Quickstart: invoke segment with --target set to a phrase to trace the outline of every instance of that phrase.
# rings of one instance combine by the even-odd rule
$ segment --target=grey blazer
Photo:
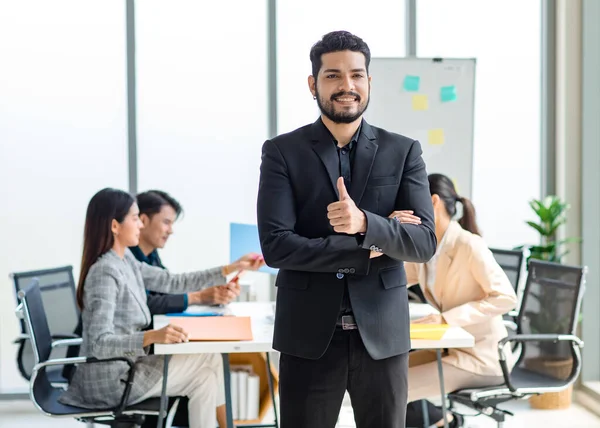
[[[148,354],[148,348],[143,348],[144,329],[151,323],[151,317],[146,301],[146,289],[166,293],[183,293],[225,283],[220,267],[186,274],[172,274],[165,270],[137,261],[128,248],[122,260],[112,249],[100,257],[90,270],[85,280],[84,297],[84,307],[82,312],[83,330],[80,356],[103,358],[123,356],[133,359],[136,363],[135,377],[128,403],[135,402],[162,378],[163,357]],[[58,399],[63,403],[88,408],[102,408],[118,406],[122,396],[129,368],[125,362],[117,362],[87,364],[78,366],[67,391]]]

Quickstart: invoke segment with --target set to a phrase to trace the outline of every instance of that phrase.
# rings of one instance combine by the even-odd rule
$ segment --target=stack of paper
[[[260,392],[260,378],[245,368],[239,369],[232,367],[231,378],[231,392],[233,420],[256,420],[259,416]]]
[[[415,340],[419,339],[424,340],[440,340],[444,335],[449,327],[449,325],[445,324],[414,324],[414,323],[410,325],[410,338]]]

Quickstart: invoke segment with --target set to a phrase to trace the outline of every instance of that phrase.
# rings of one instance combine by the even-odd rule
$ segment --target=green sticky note
[[[453,85],[450,86],[446,86],[442,87],[441,86],[440,95],[441,102],[449,102],[457,100],[456,87]]]
[[[403,86],[403,87],[405,91],[414,92],[418,91],[420,86],[420,76],[406,75],[404,79]]]

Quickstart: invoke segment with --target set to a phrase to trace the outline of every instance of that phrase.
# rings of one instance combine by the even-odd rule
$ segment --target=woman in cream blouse
[[[497,343],[507,335],[501,316],[516,307],[517,299],[513,287],[481,237],[476,223],[474,207],[468,199],[457,194],[452,180],[442,174],[430,174],[429,181],[435,217],[436,234],[438,243],[437,251],[431,260],[425,264],[405,263],[408,285],[419,284],[429,304],[439,310],[440,315],[432,315],[412,322],[460,326],[475,337],[474,348],[450,349],[443,358],[445,387],[447,392],[467,387],[502,384],[504,380],[498,358]],[[414,401],[439,396],[439,382],[435,351],[424,350],[411,353],[409,363],[407,426],[422,426],[422,404]],[[436,425],[443,426],[441,409],[427,403],[431,421],[438,421]],[[412,217],[410,212],[398,211],[389,215],[403,222],[418,222],[418,218]],[[450,427],[462,427],[462,418],[449,413]],[[462,205],[463,217],[457,221],[453,219],[457,211],[457,202]],[[508,366],[511,370],[514,363],[509,352]]]

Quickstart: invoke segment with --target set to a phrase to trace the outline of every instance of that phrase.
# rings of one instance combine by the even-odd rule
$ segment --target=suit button
[[[350,268],[349,271],[349,273],[354,274],[355,272],[355,268]]]
[[[340,268],[339,270],[338,268],[338,273],[344,273],[344,269]]]
[[[372,251],[375,251],[376,248],[375,245],[372,245],[368,248]]]
[[[344,278],[344,274],[342,273],[337,273],[336,275],[337,279],[341,279],[340,280]]]
[[[349,268],[345,268],[344,270],[343,268],[343,273],[350,273],[350,269]]]

